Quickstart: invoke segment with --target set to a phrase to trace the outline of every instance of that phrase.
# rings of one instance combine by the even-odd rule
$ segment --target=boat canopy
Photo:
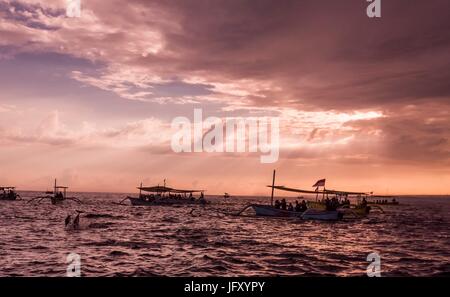
[[[397,196],[389,195],[373,195],[369,198],[394,198]]]
[[[152,187],[140,187],[136,188],[138,189],[145,192],[162,193],[168,193],[166,192],[175,193],[180,193],[178,194],[187,193],[193,193],[204,192],[204,190],[190,190],[176,189],[168,187],[162,186],[154,186]]]
[[[1,186],[0,187],[0,191],[7,190],[14,190],[15,188],[16,187]]]
[[[301,193],[318,194],[327,194],[346,195],[369,195],[369,194],[362,192],[350,192],[346,191],[328,190],[326,189],[317,191],[305,190],[301,189],[291,188],[283,186],[266,186],[268,187],[276,189],[285,191]]]
[[[300,189],[290,188],[283,186],[266,186],[268,187],[280,190],[292,192],[303,193],[309,193],[311,194],[322,193],[322,191],[318,191],[304,190]]]

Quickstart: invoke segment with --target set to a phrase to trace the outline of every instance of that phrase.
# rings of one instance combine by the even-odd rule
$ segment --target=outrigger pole
[[[271,199],[271,206],[273,206],[274,190],[275,182],[276,170],[274,170],[273,173],[273,180],[272,184]]]

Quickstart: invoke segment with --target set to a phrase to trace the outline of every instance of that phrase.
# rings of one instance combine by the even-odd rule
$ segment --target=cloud
[[[74,128],[70,128],[61,120],[60,112],[54,110],[42,120],[33,128],[28,128],[17,126],[7,129],[0,126],[0,135],[3,145],[26,145],[37,144],[61,147],[80,147],[129,148],[153,145],[156,147],[170,142],[170,125],[154,118],[150,118],[126,123],[116,128],[99,128],[93,123],[84,122],[79,126]]]
[[[184,1],[127,1],[117,1],[84,1],[81,18],[68,18],[63,14],[65,1],[52,1],[44,4],[39,1],[13,1],[13,7],[21,7],[20,17],[1,19],[1,27],[4,45],[14,45],[20,51],[52,51],[104,62],[107,66],[100,75],[95,76],[74,72],[72,77],[102,89],[109,90],[131,100],[176,101],[175,97],[154,96],[151,89],[154,84],[173,81],[198,82],[210,86],[211,96],[230,106],[256,106],[281,105],[301,109],[332,109],[349,110],[385,107],[397,104],[416,103],[431,99],[448,104],[450,71],[447,65],[450,42],[446,37],[450,24],[445,13],[449,8],[448,0],[414,4],[413,8],[407,0],[383,4],[384,16],[378,23],[368,19],[365,13],[365,3],[350,0],[343,3],[323,3],[319,1],[286,1],[281,5],[273,1]],[[27,26],[30,21],[38,22],[44,26]],[[409,20],[421,19],[420,25]],[[1,12],[7,15],[6,7],[2,6]],[[197,101],[204,99],[199,95]]]
[[[46,145],[64,147],[89,147],[135,148],[147,152],[171,153],[166,146],[171,135],[168,123],[171,116],[182,115],[198,105],[215,116],[280,116],[282,137],[280,156],[292,164],[306,163],[379,164],[414,164],[418,166],[449,167],[450,58],[449,17],[450,2],[446,0],[422,1],[412,4],[407,0],[383,1],[383,17],[378,20],[368,19],[365,13],[367,2],[359,0],[338,1],[294,0],[277,1],[269,0],[250,0],[146,1],[140,0],[82,1],[82,18],[66,18],[64,1],[17,0],[0,2],[0,61],[21,57],[21,53],[57,53],[58,59],[73,84],[89,86],[102,90],[102,115],[108,114],[108,106],[104,99],[116,102],[117,95],[132,107],[106,124],[65,119],[61,107],[37,125],[10,124],[0,118],[0,133],[2,144],[17,145]],[[65,61],[63,57],[92,62],[92,68],[81,68]],[[0,112],[4,115],[12,112],[10,98],[3,97]],[[91,88],[72,96],[81,102],[101,99],[85,96]],[[154,112],[152,118],[145,113],[127,114],[144,107]],[[42,112],[32,117],[36,123]]]

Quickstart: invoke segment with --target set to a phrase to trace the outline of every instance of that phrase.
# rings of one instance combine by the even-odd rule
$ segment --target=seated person
[[[276,209],[280,209],[281,205],[280,201],[279,200],[275,200],[274,206]]]
[[[365,197],[364,197],[361,202],[361,206],[365,207],[366,205],[367,207],[367,202]]]
[[[282,210],[286,210],[287,206],[286,200],[284,199],[282,199],[281,202],[281,208]]]
[[[301,204],[301,210],[300,208],[301,212],[303,212],[307,210],[307,204],[305,200],[303,200]]]
[[[298,201],[295,201],[295,206],[294,210],[297,212],[301,212],[301,206]]]
[[[292,203],[289,203],[288,207],[287,208],[288,211],[293,211],[294,209]]]

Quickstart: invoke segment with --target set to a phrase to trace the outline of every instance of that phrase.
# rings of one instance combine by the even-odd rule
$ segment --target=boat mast
[[[57,191],[57,180],[55,177],[54,184],[54,194],[56,197]]]
[[[274,191],[275,179],[276,174],[276,170],[274,170],[273,173],[273,180],[272,184],[271,199],[271,206],[273,206]]]
[[[325,179],[323,187],[323,191],[322,200],[323,201],[325,197],[325,193],[326,189],[325,187],[326,179]],[[327,194],[327,199],[328,197],[328,192]]]

